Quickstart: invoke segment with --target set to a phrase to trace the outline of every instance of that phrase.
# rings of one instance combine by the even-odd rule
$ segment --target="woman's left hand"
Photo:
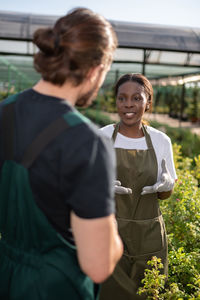
[[[132,189],[121,186],[121,182],[119,180],[115,180],[115,184],[114,182],[115,186],[114,185],[115,189],[115,193],[118,194],[132,194]]]
[[[164,159],[163,158],[161,164],[162,170],[161,177],[160,181],[151,186],[147,186],[143,187],[141,194],[141,195],[150,194],[148,193],[165,192],[170,191],[173,189],[174,185],[174,181],[170,174],[168,169],[166,165],[166,160]]]

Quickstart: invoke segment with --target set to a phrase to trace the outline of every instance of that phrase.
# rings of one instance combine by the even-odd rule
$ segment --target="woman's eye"
[[[134,97],[134,100],[139,101],[142,99],[139,97]]]
[[[124,97],[123,96],[119,96],[118,99],[119,101],[123,101],[124,99]]]

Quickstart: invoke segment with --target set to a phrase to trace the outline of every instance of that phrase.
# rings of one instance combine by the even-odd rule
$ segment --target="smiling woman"
[[[149,82],[146,79],[146,86],[142,86],[142,77],[145,81],[145,77],[138,76],[134,75],[135,81],[129,81],[129,75],[125,75],[119,80],[115,90],[116,98],[116,103],[119,116],[121,120],[121,133],[125,132],[125,136],[131,137],[135,138],[143,136],[143,132],[139,126],[139,132],[136,125],[140,125],[141,120],[143,115],[145,111],[149,110],[150,106],[152,103],[153,90]],[[131,126],[134,125],[136,126]]]
[[[176,176],[173,160],[171,141],[167,135],[149,126],[144,125],[142,120],[144,112],[151,109],[153,97],[153,90],[151,85],[147,78],[140,74],[126,74],[119,78],[115,88],[116,105],[120,119],[120,121],[116,126],[112,124],[102,128],[103,133],[113,139],[116,152],[117,162],[117,178],[122,185],[132,190],[132,194],[116,194],[116,217],[118,224],[119,232],[124,244],[124,253],[113,274],[103,285],[100,296],[100,300],[107,300],[111,299],[120,300],[143,299],[142,296],[137,295],[137,290],[141,283],[148,260],[153,256],[161,257],[164,267],[163,271],[167,276],[167,245],[165,227],[159,205],[158,199],[165,199],[169,197],[173,189]]]

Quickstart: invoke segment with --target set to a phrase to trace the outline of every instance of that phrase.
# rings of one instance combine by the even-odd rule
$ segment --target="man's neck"
[[[79,87],[75,87],[70,84],[71,83],[66,83],[61,86],[53,84],[42,79],[39,82],[38,81],[34,87],[33,85],[33,89],[42,94],[48,95],[51,96],[55,96],[55,97],[63,99],[70,103],[73,106],[75,106],[78,96],[79,92]]]

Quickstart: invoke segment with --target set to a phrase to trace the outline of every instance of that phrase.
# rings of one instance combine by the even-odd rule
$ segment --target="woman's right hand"
[[[118,194],[132,194],[132,189],[121,186],[121,182],[119,180],[115,180],[114,185],[115,189],[115,193]]]

